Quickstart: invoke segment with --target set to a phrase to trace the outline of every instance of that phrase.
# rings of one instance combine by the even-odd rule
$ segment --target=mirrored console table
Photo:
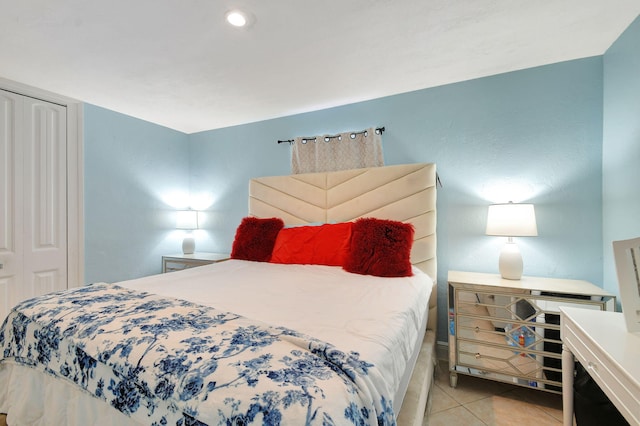
[[[560,306],[576,306],[597,311],[615,309],[615,296],[587,281],[536,277],[523,277],[519,280],[502,279],[499,274],[449,271],[448,277],[449,295],[449,351],[450,383],[453,388],[457,385],[458,374],[465,374],[557,393],[562,393],[562,345],[560,337]]]

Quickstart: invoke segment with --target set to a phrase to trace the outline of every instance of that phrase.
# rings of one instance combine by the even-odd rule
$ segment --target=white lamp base
[[[195,250],[195,241],[193,237],[194,236],[188,235],[190,236],[185,237],[183,241],[182,246],[183,254],[193,254]]]
[[[513,280],[518,280],[521,278],[523,270],[523,262],[520,250],[514,242],[507,242],[501,251],[499,258],[499,270],[502,278]]]

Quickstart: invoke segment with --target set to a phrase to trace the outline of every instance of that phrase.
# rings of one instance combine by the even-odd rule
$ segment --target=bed
[[[302,424],[422,424],[435,363],[436,289],[435,225],[436,177],[434,164],[412,164],[335,172],[258,178],[249,183],[249,218],[266,221],[280,217],[291,236],[314,229],[341,229],[344,223],[353,224],[353,235],[372,220],[411,223],[410,275],[391,278],[348,272],[338,266],[261,262],[237,258],[212,265],[113,284],[100,283],[38,298],[21,304],[7,317],[0,333],[0,413],[7,413],[7,424]]]

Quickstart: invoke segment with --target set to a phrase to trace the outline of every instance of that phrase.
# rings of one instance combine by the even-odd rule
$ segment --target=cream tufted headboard
[[[416,229],[411,256],[412,263],[429,275],[435,282],[437,278],[436,241],[436,165],[432,163],[418,163],[340,171],[254,178],[249,183],[249,214],[258,217],[281,217],[287,225],[314,223],[330,223],[351,221],[363,217],[374,217],[412,223]],[[434,286],[430,302],[428,329],[435,330],[436,318],[436,298],[437,290]]]

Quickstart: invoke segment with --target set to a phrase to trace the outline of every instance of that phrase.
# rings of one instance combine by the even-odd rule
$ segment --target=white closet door
[[[1,130],[4,173],[1,178],[2,232],[0,236],[0,263],[4,266],[0,271],[0,294],[6,302],[0,304],[0,317],[6,315],[11,307],[22,300],[49,292],[67,288],[67,242],[66,107],[0,90],[3,117]]]
[[[30,98],[25,98],[24,111],[24,171],[23,175],[24,201],[24,271],[23,299],[67,288],[67,233],[66,130],[66,107]]]
[[[2,321],[13,305],[21,299],[20,285],[23,273],[22,238],[21,238],[23,214],[22,190],[18,189],[22,187],[22,167],[15,167],[23,162],[22,144],[15,143],[22,138],[23,106],[23,97],[9,92],[0,91],[0,217],[0,317]]]

